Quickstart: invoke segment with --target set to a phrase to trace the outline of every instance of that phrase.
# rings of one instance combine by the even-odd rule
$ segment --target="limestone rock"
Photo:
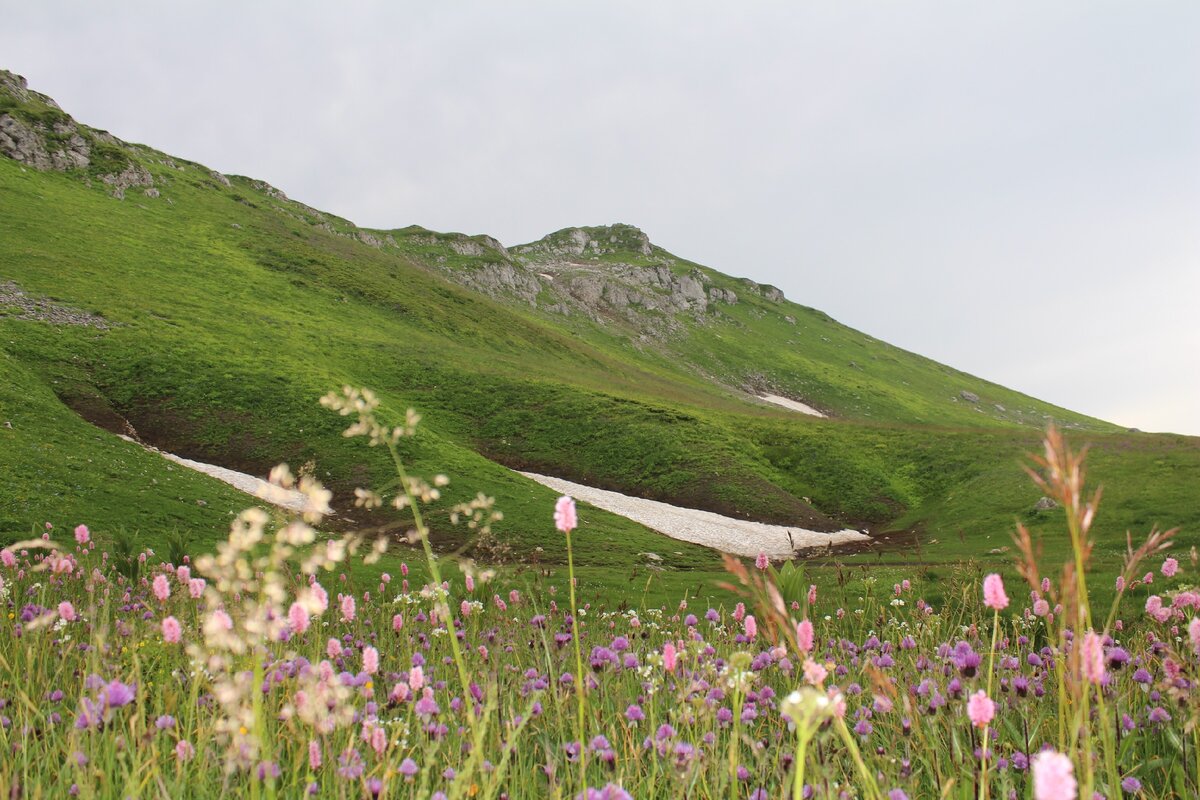
[[[722,303],[730,305],[735,305],[738,301],[737,295],[734,291],[715,287],[708,288],[708,296],[710,301],[716,303]]]
[[[129,163],[121,173],[112,173],[101,176],[101,180],[113,188],[112,195],[118,199],[124,199],[126,189],[137,187],[153,187],[154,179],[144,167],[134,163]]]
[[[971,403],[978,403],[980,399],[978,395],[967,390],[960,390],[960,397],[964,400]]]
[[[39,170],[51,169],[52,162],[43,144],[42,138],[29,126],[8,114],[2,114],[0,118],[0,152],[10,158]]]

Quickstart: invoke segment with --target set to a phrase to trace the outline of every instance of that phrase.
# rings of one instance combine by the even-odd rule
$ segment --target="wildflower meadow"
[[[352,421],[347,433],[393,453],[395,484],[357,491],[360,507],[393,506],[411,515],[406,562],[367,587],[347,578],[345,564],[397,549],[388,538],[322,533],[331,496],[318,482],[280,467],[271,476],[273,486],[303,491],[307,507],[294,518],[252,507],[239,515],[215,553],[171,562],[148,550],[123,559],[83,521],[51,521],[37,535],[0,551],[0,748],[0,787],[14,798],[157,798],[855,798],[897,800],[925,798],[1179,798],[1200,796],[1200,696],[1194,689],[1200,651],[1200,594],[1193,589],[1197,555],[1180,553],[1171,530],[1132,540],[1120,575],[1090,571],[1091,529],[1100,495],[1085,493],[1084,460],[1052,429],[1029,474],[1063,509],[1071,557],[1065,564],[1042,564],[1038,540],[1017,526],[1014,572],[962,587],[961,599],[934,607],[915,578],[852,597],[825,596],[794,567],[727,558],[729,603],[721,606],[614,607],[577,593],[570,559],[566,584],[552,594],[506,585],[504,574],[433,552],[423,517],[447,479],[410,476],[395,444],[416,431],[417,415],[387,426],[370,391],[345,389],[322,402]],[[566,496],[546,512],[546,537],[575,537],[581,510]],[[484,531],[500,513],[482,496],[449,512],[460,525]],[[1115,586],[1112,605],[1095,608],[1089,585]]]

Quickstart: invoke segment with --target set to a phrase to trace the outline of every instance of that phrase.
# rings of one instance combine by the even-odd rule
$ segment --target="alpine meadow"
[[[418,227],[366,230],[252,177],[229,175],[88,126],[12,72],[0,70],[0,609],[0,788],[20,798],[868,798],[1183,798],[1200,796],[1200,540],[1200,438],[1128,429],[1041,401],[865,335],[769,285],[725,274],[665,251],[633,223],[572,227],[525,244]]]

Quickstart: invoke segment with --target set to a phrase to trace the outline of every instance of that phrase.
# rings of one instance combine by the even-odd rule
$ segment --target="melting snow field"
[[[821,533],[797,527],[782,526],[737,519],[710,512],[674,506],[666,503],[638,498],[529,472],[521,472],[524,476],[564,494],[640,523],[670,537],[745,557],[755,557],[760,551],[775,559],[791,559],[797,549],[817,548],[865,540],[871,538],[859,531],[848,529],[832,533]]]
[[[761,400],[796,411],[814,416],[825,418],[827,415],[808,405],[801,402],[777,395],[769,394],[757,395]]]
[[[215,478],[259,499],[289,510],[299,512],[303,511],[306,505],[305,495],[299,491],[280,488],[264,480],[251,475],[222,467],[188,459],[144,445],[127,436],[121,438],[139,445],[173,462]]]
[[[535,473],[521,472],[526,477],[576,499],[642,524],[669,537],[745,557],[755,557],[761,552],[774,559],[790,559],[799,550],[866,540],[870,537],[856,530],[847,529],[831,533],[822,533],[798,527],[782,526],[737,519],[706,511],[675,506],[662,502],[633,497]],[[255,497],[293,511],[303,511],[306,497],[298,491],[282,489],[249,474],[189,459],[142,445],[170,461],[213,477]]]

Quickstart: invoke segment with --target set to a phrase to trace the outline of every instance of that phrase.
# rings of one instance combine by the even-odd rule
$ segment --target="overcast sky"
[[[778,285],[792,298],[884,340],[1055,403],[1132,427],[1200,433],[1200,2],[665,3],[350,3],[336,14],[315,3],[0,2],[0,66],[22,74],[81,121],[220,170],[265,179],[299,200],[371,227],[423,226],[495,236],[510,245],[568,226],[628,222],[670,251],[728,273]]]

